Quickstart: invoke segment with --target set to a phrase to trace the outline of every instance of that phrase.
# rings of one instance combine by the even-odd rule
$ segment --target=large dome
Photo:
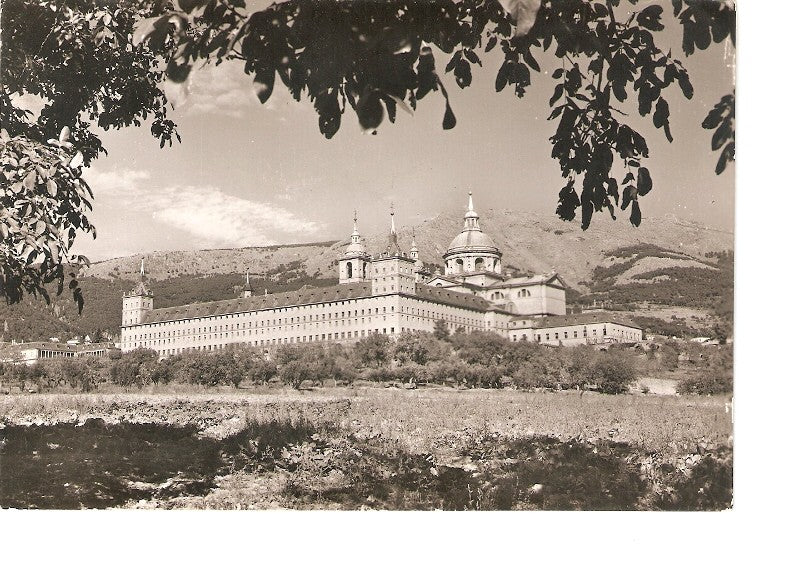
[[[485,233],[481,231],[479,224],[479,216],[474,209],[471,192],[469,194],[468,209],[464,216],[464,226],[462,232],[456,236],[450,244],[446,252],[445,257],[451,255],[466,253],[492,253],[500,256],[500,252],[490,237]]]
[[[450,244],[447,250],[447,254],[469,251],[480,251],[499,252],[490,236],[480,230],[465,230],[456,236]]]

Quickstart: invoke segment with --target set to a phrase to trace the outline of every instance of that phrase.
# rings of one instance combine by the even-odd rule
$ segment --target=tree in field
[[[420,332],[408,332],[400,334],[397,339],[394,345],[393,353],[395,360],[402,364],[412,363],[418,365],[424,365],[433,360],[444,360],[449,354],[450,349],[448,344],[444,341],[435,336],[435,333]]]
[[[598,357],[588,370],[588,378],[589,382],[597,384],[601,392],[611,394],[617,394],[627,392],[629,386],[636,380],[636,371],[632,361],[627,353],[611,351]]]
[[[595,212],[629,210],[632,224],[641,223],[640,199],[652,190],[646,140],[626,118],[632,104],[672,141],[667,89],[679,88],[690,99],[694,89],[683,63],[659,45],[665,20],[675,16],[683,28],[683,51],[687,57],[717,42],[736,39],[734,2],[672,0],[671,16],[658,3],[612,0],[401,0],[361,1],[289,0],[249,14],[242,0],[4,0],[2,14],[2,91],[0,95],[0,294],[9,302],[18,302],[24,293],[46,295],[46,283],[58,282],[60,292],[71,263],[82,265],[88,260],[68,254],[78,231],[96,235],[89,218],[93,195],[80,174],[105,150],[96,130],[140,126],[146,119],[161,148],[180,138],[168,112],[164,82],[184,82],[196,64],[241,60],[262,104],[276,88],[286,89],[295,100],[307,99],[315,106],[319,132],[329,139],[336,134],[346,113],[352,113],[362,128],[373,133],[386,117],[394,123],[399,112],[414,113],[420,100],[437,94],[444,98],[443,128],[450,129],[457,123],[444,82],[453,79],[462,89],[472,84],[473,71],[494,49],[503,57],[492,88],[522,97],[533,80],[543,80],[542,66],[549,65],[555,92],[546,105],[547,118],[556,124],[551,151],[566,182],[558,192],[557,215],[571,221],[581,208],[581,226],[587,229]],[[716,170],[719,174],[734,157],[734,94],[725,94],[701,125],[713,131],[712,148],[721,151]],[[38,117],[23,108],[20,97],[31,94],[44,103]],[[451,56],[443,71],[437,68],[434,49]],[[75,278],[69,285],[78,303],[82,300]]]
[[[363,338],[354,344],[354,354],[362,366],[370,368],[379,368],[388,363],[391,359],[392,344],[387,336],[379,333],[375,333]]]
[[[490,365],[498,365],[503,361],[505,353],[509,347],[509,341],[500,335],[490,332],[475,331],[470,333],[455,334],[452,338],[452,343],[460,358],[469,364]]]
[[[447,322],[443,319],[439,319],[434,323],[434,327],[433,334],[436,339],[443,341],[448,341],[450,337],[450,333]]]

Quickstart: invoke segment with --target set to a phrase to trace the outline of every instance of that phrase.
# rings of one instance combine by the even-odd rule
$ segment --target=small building
[[[586,344],[637,343],[644,340],[643,330],[627,318],[615,312],[599,312],[536,318],[515,318],[509,322],[509,338],[513,341],[528,341],[551,345],[575,346]]]
[[[106,357],[111,350],[117,350],[114,344],[110,343],[77,344],[45,342],[29,342],[25,343],[17,343],[0,347],[0,362],[16,364],[33,364],[40,360],[75,358],[82,357]]]

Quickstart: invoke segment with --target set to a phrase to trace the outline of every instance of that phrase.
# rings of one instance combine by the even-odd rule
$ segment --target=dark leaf
[[[731,134],[731,130],[729,124],[725,121],[714,133],[712,137],[712,145],[711,143],[712,150],[717,150],[723,146],[726,141],[730,138]]]
[[[261,70],[256,73],[254,81],[255,83],[255,93],[257,97],[262,104],[268,100],[273,92],[273,89],[275,81],[275,72],[273,68],[269,68]]]
[[[735,160],[735,142],[730,142],[724,149],[721,153],[715,169],[716,174],[720,175],[725,169],[728,163]]]
[[[187,13],[191,13],[191,11],[195,8],[206,4],[207,0],[178,0],[178,4],[183,11]]]
[[[651,5],[642,10],[636,17],[638,24],[651,31],[660,31],[665,27],[660,23],[660,19],[663,9],[660,5]]]
[[[455,78],[457,83],[459,87],[464,88],[470,85],[472,80],[471,68],[469,62],[465,60],[460,60],[455,67]]]
[[[512,64],[510,61],[505,61],[500,68],[497,74],[495,82],[495,90],[499,92],[504,89],[508,82],[510,69]]]
[[[448,101],[447,100],[445,110],[445,114],[443,120],[442,126],[444,130],[448,130],[454,128],[456,124],[456,118],[454,114]]]
[[[687,71],[683,69],[678,71],[677,78],[681,89],[685,97],[689,100],[693,97],[694,91],[687,72]]]
[[[383,119],[383,108],[378,94],[369,90],[358,102],[356,110],[360,125],[364,131],[368,131],[376,129],[381,123]]]
[[[637,178],[638,194],[643,196],[650,192],[653,186],[652,181],[649,170],[643,166],[638,169],[638,180]]]
[[[556,211],[557,215],[563,220],[570,221],[575,218],[575,211],[581,204],[578,196],[571,181],[559,192],[559,202]]]
[[[171,59],[168,63],[166,71],[167,77],[175,83],[183,83],[188,77],[191,70],[191,65],[187,63],[179,61],[175,59]]]
[[[632,203],[630,218],[630,222],[636,227],[640,226],[641,220],[641,215],[640,206],[637,200]]]
[[[549,105],[552,106],[557,102],[562,95],[564,91],[563,82],[556,85],[554,93],[549,102]]]
[[[586,200],[581,204],[582,212],[582,217],[581,226],[582,230],[586,230],[590,225],[593,213],[594,207],[590,200]]]

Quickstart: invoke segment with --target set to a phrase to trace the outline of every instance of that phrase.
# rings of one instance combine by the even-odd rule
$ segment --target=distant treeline
[[[440,327],[438,333],[404,333],[395,340],[380,334],[368,336],[352,345],[283,345],[272,352],[240,345],[213,352],[191,351],[160,360],[154,350],[140,349],[112,358],[86,358],[43,361],[31,366],[7,364],[0,366],[0,381],[28,388],[32,386],[41,391],[66,387],[90,392],[107,383],[134,389],[154,384],[181,383],[202,386],[238,386],[244,382],[255,385],[277,382],[298,388],[307,383],[314,385],[347,385],[359,380],[381,383],[402,383],[412,387],[428,383],[470,388],[567,389],[593,389],[610,394],[625,393],[647,365],[668,372],[678,369],[681,353],[697,371],[691,375],[698,381],[685,389],[690,392],[711,393],[731,390],[731,347],[714,348],[687,345],[683,352],[677,344],[667,343],[660,348],[640,352],[612,345],[604,352],[589,346],[550,348],[530,342],[511,342],[494,333],[480,332],[447,334]]]

